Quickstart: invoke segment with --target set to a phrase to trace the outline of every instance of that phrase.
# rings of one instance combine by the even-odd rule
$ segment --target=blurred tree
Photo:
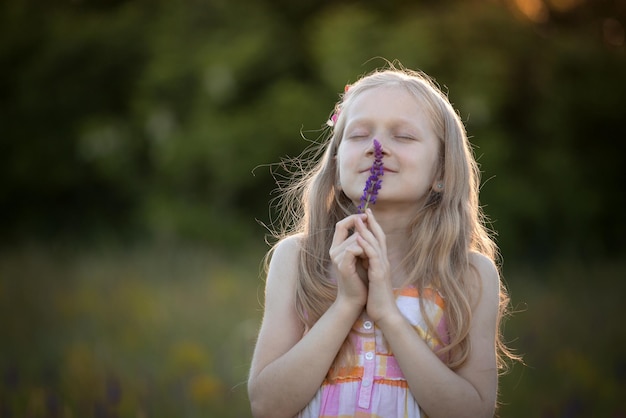
[[[379,58],[398,59],[408,67],[421,69],[434,76],[449,94],[466,123],[484,171],[483,199],[507,257],[545,258],[557,255],[595,256],[623,254],[626,248],[621,238],[626,230],[620,211],[624,204],[624,100],[626,96],[624,27],[626,11],[623,2],[573,0],[431,1],[353,2],[197,1],[177,2],[136,0],[109,2],[5,2],[0,7],[0,201],[5,244],[25,239],[146,236],[164,239],[198,239],[216,243],[237,243],[263,232],[253,219],[268,221],[267,205],[274,185],[266,165],[300,153],[317,136],[344,85],[385,62]]]
[[[3,127],[0,156],[0,212],[5,225],[3,237],[64,235],[78,231],[114,227],[125,223],[132,212],[136,179],[137,152],[141,145],[130,133],[127,118],[129,110],[128,92],[132,90],[143,65],[141,10],[127,7],[72,7],[64,2],[48,3],[44,6],[34,2],[4,2],[0,7],[0,92],[0,111]]]

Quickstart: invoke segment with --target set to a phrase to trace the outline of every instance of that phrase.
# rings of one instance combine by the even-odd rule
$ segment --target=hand
[[[367,299],[367,276],[362,266],[362,259],[364,256],[364,251],[359,242],[360,233],[356,231],[356,226],[359,222],[363,226],[363,220],[367,216],[363,214],[351,215],[336,224],[333,240],[329,253],[333,264],[338,273],[337,281],[338,289],[337,299],[345,301],[361,308],[365,306]],[[351,234],[350,235],[350,231],[355,231]]]
[[[362,249],[366,259],[368,283],[368,292],[366,308],[368,314],[376,323],[389,314],[396,314],[399,312],[395,302],[395,297],[391,280],[391,272],[390,265],[387,254],[386,239],[385,233],[380,225],[376,220],[371,210],[367,209],[365,221],[361,218],[357,219],[356,224],[355,235],[357,234],[357,242]]]

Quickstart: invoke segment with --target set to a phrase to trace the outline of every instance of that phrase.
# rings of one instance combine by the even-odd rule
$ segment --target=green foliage
[[[623,348],[626,343],[626,335],[618,318],[621,301],[626,286],[622,278],[626,266],[622,263],[598,262],[591,264],[570,261],[566,263],[556,263],[547,268],[517,267],[508,277],[515,313],[506,324],[506,335],[518,354],[523,355],[524,364],[515,364],[510,374],[501,377],[501,417],[549,416],[572,417],[603,416],[623,416],[626,412],[621,398],[626,390],[626,363],[623,356]]]
[[[234,257],[198,246],[152,247],[108,250],[29,249],[4,253],[0,258],[0,406],[1,416],[160,417],[250,417],[245,384],[254,341],[261,317],[262,293],[259,265],[262,251],[253,248]],[[617,311],[624,291],[624,262],[587,264],[563,263],[543,269],[520,265],[506,274],[516,312],[506,324],[505,333],[512,347],[524,357],[525,364],[515,363],[510,373],[500,378],[500,416],[508,418],[536,416],[623,416],[626,412],[621,397],[626,389],[626,363],[622,355],[626,339]]]
[[[549,3],[549,20],[534,25],[509,6],[483,2],[409,3],[401,2],[312,2],[295,5],[264,1],[240,2],[240,7],[224,2],[129,2],[49,3],[45,6],[23,0],[0,5],[0,112],[3,129],[0,158],[0,211],[5,222],[4,243],[35,238],[125,238],[192,239],[216,243],[233,242],[259,231],[253,220],[267,221],[267,207],[274,184],[267,165],[297,155],[309,144],[299,134],[315,139],[344,84],[385,63],[380,57],[400,60],[405,66],[426,70],[446,89],[466,122],[484,171],[483,201],[499,232],[503,252],[509,257],[547,258],[559,255],[593,256],[601,254],[623,255],[624,222],[619,209],[624,206],[624,171],[619,168],[624,156],[623,106],[626,95],[623,22],[619,9],[606,2],[578,2],[565,8]]]
[[[159,417],[183,416],[188,417],[217,416],[226,418],[250,416],[245,384],[260,311],[260,288],[258,260],[223,256],[199,247],[160,248],[89,252],[61,250],[51,252],[34,249],[12,253],[0,259],[0,374],[0,412],[2,416]]]

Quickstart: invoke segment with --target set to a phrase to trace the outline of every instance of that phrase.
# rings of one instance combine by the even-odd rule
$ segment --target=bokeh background
[[[0,6],[0,417],[250,417],[244,381],[262,311],[266,224],[273,222],[270,206],[280,159],[297,156],[317,138],[344,86],[389,59],[428,73],[444,88],[468,127],[483,172],[482,203],[493,224],[503,256],[503,277],[511,291],[514,314],[506,323],[505,337],[525,359],[501,379],[501,417],[626,417],[626,332],[622,322],[626,282],[625,171],[626,135],[626,0],[332,0],[50,0],[6,0]]]

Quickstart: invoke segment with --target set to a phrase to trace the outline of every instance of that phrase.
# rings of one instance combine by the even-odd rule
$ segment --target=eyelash
[[[370,136],[367,134],[352,134],[347,137],[350,139],[358,139],[367,138]]]
[[[370,136],[369,134],[365,133],[355,133],[357,134],[352,134],[348,135],[347,139],[356,139],[354,140],[369,138]],[[393,137],[397,139],[411,141],[417,140],[418,139],[410,135],[394,135]]]

